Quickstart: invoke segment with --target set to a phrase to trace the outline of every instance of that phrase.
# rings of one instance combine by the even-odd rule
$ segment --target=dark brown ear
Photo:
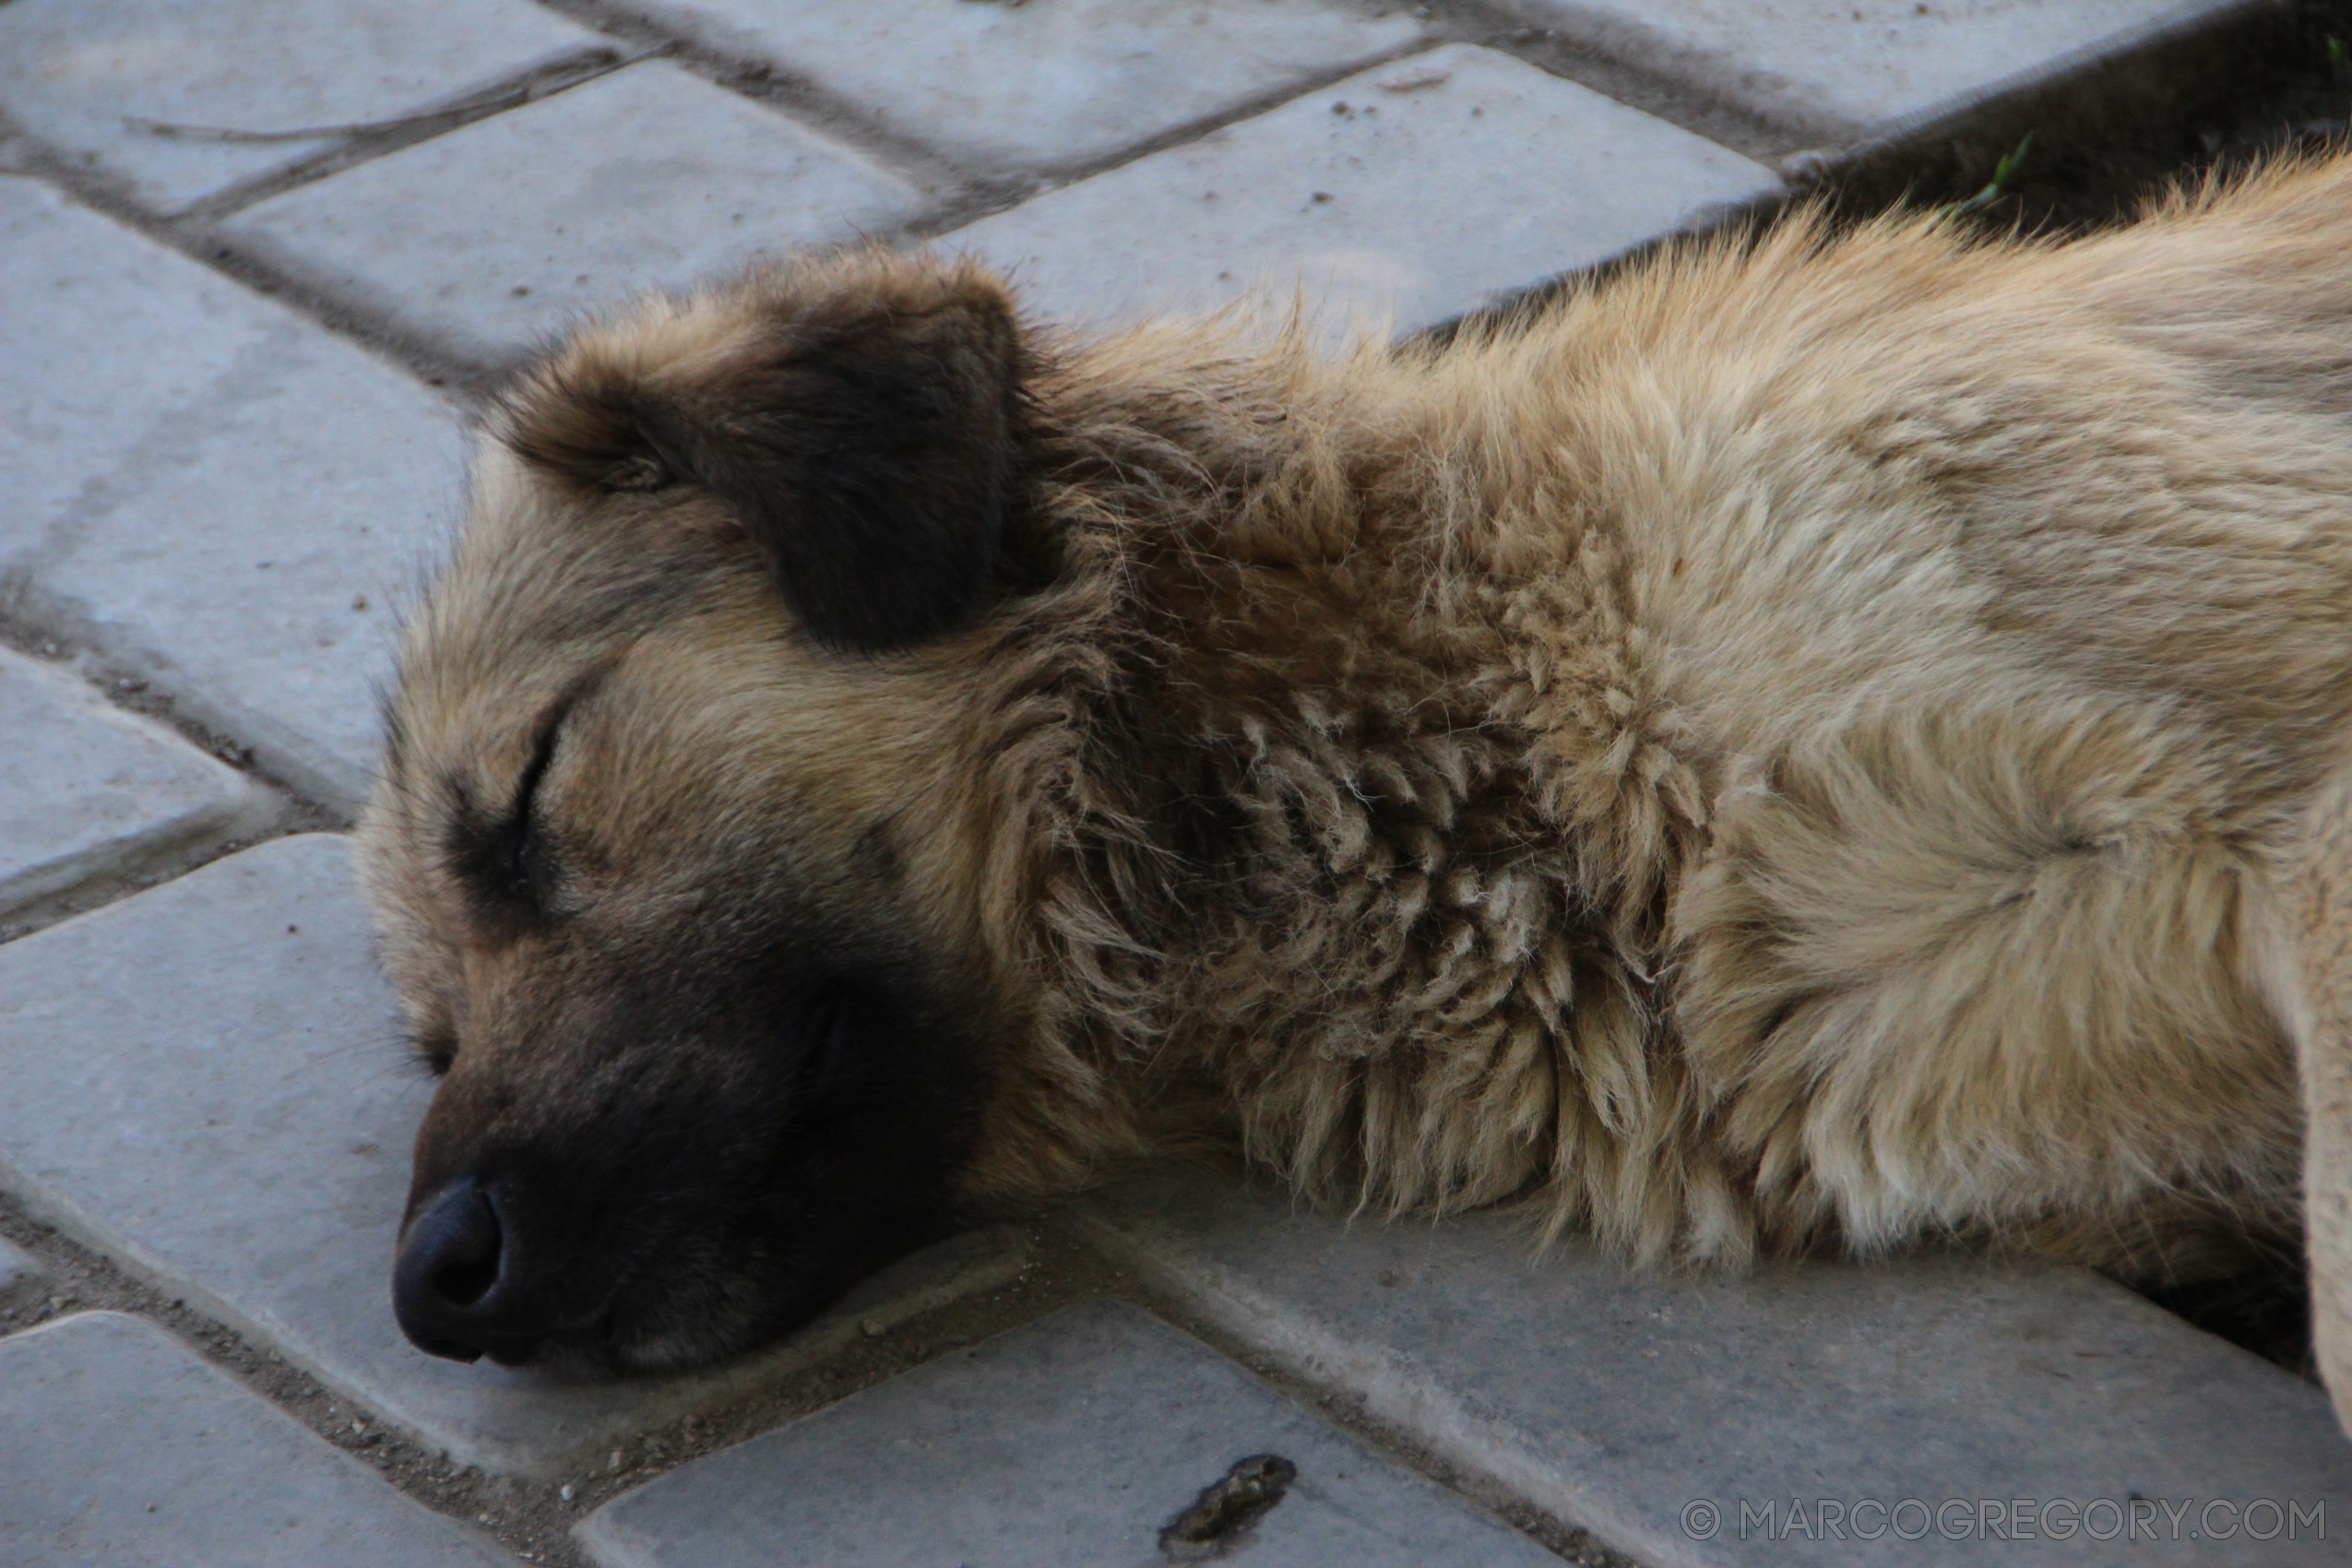
[[[507,403],[506,441],[526,458],[605,490],[656,490],[681,481],[718,498],[737,517],[789,608],[814,638],[837,648],[874,653],[920,641],[960,625],[985,596],[1020,479],[1022,344],[1009,302],[1001,288],[976,268],[867,255],[769,273],[719,303],[647,325],[637,341],[618,327],[603,354],[592,331],[542,369]],[[695,310],[713,317],[695,331]]]

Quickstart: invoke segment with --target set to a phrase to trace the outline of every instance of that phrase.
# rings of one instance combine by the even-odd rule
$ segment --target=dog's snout
[[[469,1175],[445,1184],[418,1212],[399,1250],[394,1278],[395,1314],[403,1332],[417,1347],[433,1354],[469,1362],[517,1339],[509,1301],[508,1236],[493,1188]]]

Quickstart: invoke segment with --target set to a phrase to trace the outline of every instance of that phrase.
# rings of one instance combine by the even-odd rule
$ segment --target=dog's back
[[[1836,1234],[1864,1248],[1949,1226],[2014,1232],[2086,1260],[2159,1274],[2194,1267],[2215,1233],[2294,1234],[2299,1116],[2290,1051],[2263,980],[2275,875],[2303,810],[2343,759],[2352,694],[2352,162],[2276,170],[2242,188],[2181,200],[2138,226],[2062,247],[1965,247],[1933,224],[1890,222],[1831,243],[1800,226],[1579,301],[1553,331],[1575,331],[1579,314],[1635,307],[1598,335],[1647,354],[1604,370],[1620,428],[1584,448],[1623,455],[1614,486],[1659,698],[1689,725],[1692,750],[1728,760],[1714,785],[1706,860],[1675,899],[1679,1023],[1724,1140],[1752,1176],[1766,1231]]]

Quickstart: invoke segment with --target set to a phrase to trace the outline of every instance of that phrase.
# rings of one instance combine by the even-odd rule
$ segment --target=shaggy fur
[[[2316,1360],[2346,1430],[2352,1431],[2352,778],[2337,778],[2307,819],[2307,837],[2282,884],[2279,938],[2270,947],[2279,967],[2272,985],[2300,1049],[2304,1101],[2308,1117],[2305,1186],[2312,1301],[2311,1324]]]
[[[820,904],[863,848],[888,846],[893,936],[987,1026],[986,1077],[952,1188],[981,1205],[1066,1194],[1155,1146],[1221,1135],[1323,1202],[1389,1211],[1515,1203],[1652,1264],[1975,1236],[2150,1277],[2198,1272],[2248,1244],[2297,1244],[2301,1121],[2293,1039],[2309,927],[2291,914],[2304,817],[2344,763],[2352,656],[2352,166],[2337,160],[2179,197],[2129,229],[2070,244],[1975,244],[1933,217],[1687,244],[1446,347],[1318,353],[1303,331],[1178,321],[1090,343],[1018,328],[1000,288],[972,266],[868,253],[790,264],[583,332],[512,389],[483,449],[469,534],[408,637],[391,766],[362,831],[391,967],[422,1031],[465,1051],[500,971],[445,883],[445,798],[416,780],[480,766],[511,790],[536,713],[583,668],[615,672],[545,777],[557,837],[599,869],[572,897],[670,920],[627,870],[789,861]],[[809,501],[844,449],[776,412],[844,359],[938,382],[894,457],[842,456],[847,510]],[[501,1047],[509,1094],[565,1096],[517,1025]],[[859,500],[868,464],[906,461],[908,495]],[[872,599],[894,548],[912,587]]]

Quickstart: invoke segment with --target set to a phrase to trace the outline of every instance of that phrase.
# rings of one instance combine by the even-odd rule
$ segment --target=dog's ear
[[[977,268],[866,255],[773,271],[724,296],[643,324],[640,339],[597,353],[598,333],[586,334],[506,399],[503,435],[527,460],[600,489],[648,491],[687,483],[723,502],[757,549],[780,596],[810,635],[835,648],[874,653],[920,641],[962,624],[985,596],[1021,479],[1023,341],[1004,290]]]

